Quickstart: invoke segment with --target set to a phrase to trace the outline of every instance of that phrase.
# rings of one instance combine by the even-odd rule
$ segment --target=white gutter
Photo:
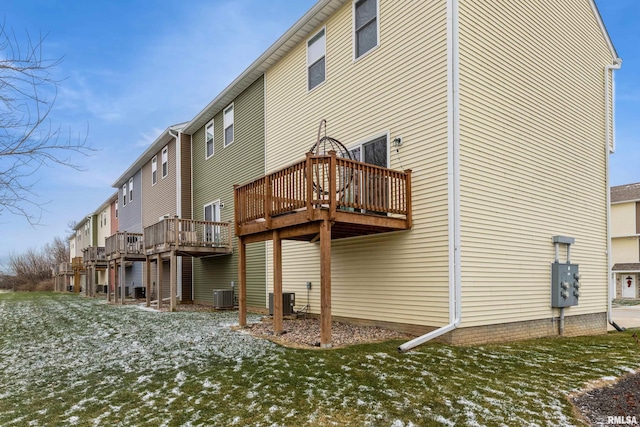
[[[398,347],[399,352],[405,352],[432,339],[436,338],[455,329],[459,326],[462,317],[461,302],[461,280],[460,247],[461,243],[460,222],[460,150],[459,85],[459,21],[458,17],[459,7],[458,0],[447,0],[447,44],[448,66],[447,71],[448,91],[448,143],[448,205],[449,241],[449,324],[405,343]]]
[[[615,113],[614,106],[614,80],[612,70],[616,70],[620,69],[622,61],[620,58],[615,58],[612,65],[605,66],[604,71],[605,97],[605,172],[606,185],[605,186],[606,192],[607,214],[607,270],[609,286],[608,287],[607,310],[607,317],[608,323],[619,329],[619,327],[613,321],[611,316],[612,310],[612,299],[615,294],[611,258],[611,251],[612,247],[611,238],[611,204],[610,197],[611,195],[609,178],[610,172],[609,159],[610,155],[615,149],[615,140],[612,119]],[[613,140],[613,149],[609,148],[611,147],[610,135]],[[611,74],[611,87],[609,84],[609,74]],[[609,110],[610,103],[612,111],[610,117]]]

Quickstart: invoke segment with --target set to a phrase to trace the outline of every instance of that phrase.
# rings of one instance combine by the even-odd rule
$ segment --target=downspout
[[[614,294],[614,285],[611,261],[611,210],[610,189],[609,174],[610,176],[609,155],[615,151],[615,137],[612,119],[615,113],[614,105],[614,77],[612,71],[620,69],[622,61],[620,58],[615,58],[612,65],[608,65],[604,67],[605,99],[605,159],[606,185],[607,223],[607,260],[608,290],[607,317],[608,323],[612,325],[617,331],[623,331],[626,329],[616,324],[612,319],[612,301]],[[609,84],[609,74],[611,74],[611,87]],[[609,105],[611,105],[611,116],[609,113]]]
[[[461,267],[460,246],[461,242],[460,221],[460,144],[459,91],[459,7],[458,0],[447,0],[447,44],[448,66],[447,70],[448,92],[448,105],[447,109],[448,123],[448,210],[449,232],[449,324],[405,343],[398,347],[398,352],[404,352],[453,330],[459,326],[462,317],[461,302]]]
[[[176,214],[178,218],[182,218],[182,208],[181,204],[182,198],[181,171],[181,131],[178,131],[175,135],[169,128],[169,134],[176,139],[176,164],[175,168],[176,174]],[[181,299],[182,295],[182,257],[178,255],[177,260],[177,296],[180,301]]]

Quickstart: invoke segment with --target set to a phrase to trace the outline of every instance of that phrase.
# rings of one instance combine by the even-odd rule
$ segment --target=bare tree
[[[33,287],[41,282],[51,278],[51,263],[48,255],[45,250],[39,251],[33,249],[28,249],[25,253],[18,255],[11,253],[9,260],[9,266],[19,281],[25,284],[29,287]]]
[[[61,128],[52,124],[50,117],[56,98],[59,81],[52,76],[52,69],[60,64],[61,59],[46,59],[43,55],[43,43],[46,37],[41,35],[35,41],[27,34],[26,41],[21,44],[15,34],[3,23],[0,27],[0,216],[6,211],[12,214],[24,216],[30,224],[34,225],[40,222],[42,215],[42,207],[35,190],[34,174],[43,166],[61,165],[75,169],[81,169],[72,160],[71,156],[75,153],[86,155],[94,151],[87,142],[86,136],[72,137],[63,135]]]
[[[69,262],[69,245],[68,240],[65,240],[59,237],[55,237],[51,243],[47,243],[44,247],[44,253],[49,257],[49,261],[52,267],[56,267],[65,262]]]

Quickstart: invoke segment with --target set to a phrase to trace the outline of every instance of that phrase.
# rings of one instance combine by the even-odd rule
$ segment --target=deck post
[[[329,201],[329,216],[331,220],[335,219],[336,208],[337,186],[337,171],[336,152],[332,150],[328,152],[329,156],[329,195],[328,193]]]
[[[234,212],[235,222],[234,220],[235,234],[238,235],[239,233],[239,225],[241,220],[240,215],[241,210],[239,205],[238,190],[239,185],[235,184],[234,185]]]
[[[160,311],[162,307],[162,286],[163,268],[163,264],[162,259],[160,254],[158,254],[156,260],[157,258],[157,281],[156,285],[157,293],[157,302],[158,300],[157,307]]]
[[[114,303],[118,304],[119,298],[118,292],[119,280],[119,274],[118,259],[114,260]]]
[[[412,169],[405,170],[406,176],[405,190],[406,194],[406,216],[407,226],[410,230],[412,227],[412,210],[411,181]]]
[[[238,247],[239,255],[238,253],[239,258],[238,263],[239,273],[238,277],[239,281],[239,326],[243,327],[246,326],[246,255],[246,244],[243,238],[239,236],[239,242]]]
[[[175,312],[177,308],[177,257],[174,249],[170,254],[170,311]],[[176,223],[177,226],[177,220]]]
[[[106,276],[107,284],[107,302],[111,302],[111,284],[112,286],[111,279],[111,261],[107,261],[107,268],[106,272],[107,272]]]
[[[146,307],[150,307],[151,297],[151,263],[150,259],[147,255],[146,257],[145,266],[145,279],[144,277],[145,287]]]
[[[312,163],[311,159],[312,153],[308,152],[306,154],[305,168],[306,180],[306,206],[307,216],[310,221],[313,216],[313,205],[312,201],[313,195],[313,178]]]
[[[264,211],[266,226],[269,230],[271,226],[272,196],[272,183],[270,177],[270,175],[266,175],[264,179],[265,179],[265,188]]]
[[[120,289],[121,293],[121,297],[120,304],[124,305],[126,297],[126,289],[125,285],[126,283],[125,264],[125,260],[124,257],[121,261],[120,265],[121,271],[122,269],[120,276],[120,283],[121,287]]]
[[[274,273],[273,296],[273,325],[274,335],[281,335],[283,331],[282,318],[283,311],[282,302],[282,243],[278,232],[276,229],[273,233],[273,267]]]
[[[322,348],[328,348],[332,347],[331,338],[331,327],[332,323],[331,308],[331,222],[325,219],[320,226],[320,259],[321,281],[321,313],[320,315],[321,319],[320,342]]]

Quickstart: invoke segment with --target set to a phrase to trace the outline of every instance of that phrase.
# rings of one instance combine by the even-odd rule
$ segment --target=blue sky
[[[56,77],[62,79],[52,119],[74,135],[88,131],[88,141],[99,151],[91,157],[75,157],[75,161],[86,169],[80,172],[59,167],[45,167],[39,171],[35,188],[44,211],[42,225],[33,229],[23,217],[0,214],[0,268],[11,252],[20,253],[29,248],[38,248],[58,236],[66,236],[68,221],[80,219],[92,212],[116,190],[110,186],[167,126],[190,120],[313,5],[316,0],[195,0],[181,1],[169,0],[97,1],[4,0],[1,13],[7,26],[22,40],[28,31],[33,39],[45,33],[44,56],[50,58],[63,57],[63,61],[55,70]],[[616,74],[616,127],[617,151],[611,158],[611,185],[640,182],[640,45],[640,3],[636,0],[597,0],[597,5],[624,66]]]

